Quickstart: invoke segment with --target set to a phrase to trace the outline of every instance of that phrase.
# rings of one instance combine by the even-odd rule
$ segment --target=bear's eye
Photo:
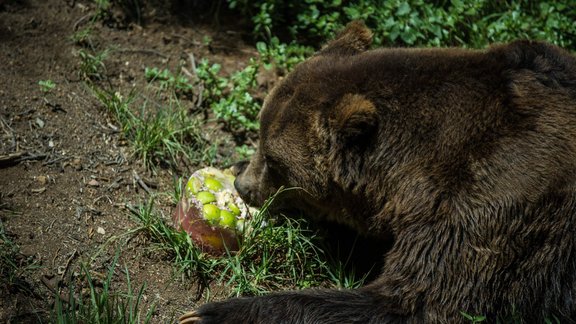
[[[272,157],[269,155],[264,155],[264,161],[268,166],[272,166],[276,164],[276,160]]]
[[[269,155],[264,155],[264,161],[266,165],[269,169],[277,170],[280,168],[280,164],[277,159]]]

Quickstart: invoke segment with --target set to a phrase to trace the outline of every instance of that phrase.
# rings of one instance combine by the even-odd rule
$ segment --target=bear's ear
[[[366,51],[372,43],[372,34],[371,30],[367,28],[363,22],[358,20],[348,23],[347,26],[340,32],[339,32],[335,39],[331,41],[327,44],[319,51],[318,55],[328,55],[332,54],[343,55],[354,55]]]
[[[332,112],[330,116],[330,125],[332,132],[334,132],[342,139],[347,142],[365,137],[373,133],[377,126],[378,122],[378,117],[376,108],[372,102],[361,95],[357,94],[346,94],[341,99]]]

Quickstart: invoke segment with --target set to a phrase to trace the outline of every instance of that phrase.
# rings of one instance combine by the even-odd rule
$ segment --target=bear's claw
[[[201,319],[198,315],[196,311],[191,311],[189,312],[188,312],[179,317],[179,324],[188,324],[199,323]]]

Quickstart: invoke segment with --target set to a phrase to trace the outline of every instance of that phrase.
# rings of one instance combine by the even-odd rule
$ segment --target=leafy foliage
[[[338,0],[327,1],[315,0],[293,1],[271,0],[248,1],[244,0],[228,0],[229,6],[251,14],[254,27],[254,35],[261,38],[287,30],[292,38],[317,44],[318,40],[327,38],[349,21],[361,18],[374,31],[376,44],[395,45],[460,46],[483,47],[492,42],[501,42],[519,38],[543,39],[562,46],[572,48],[576,45],[576,12],[571,5],[564,2],[548,1],[544,2],[511,0],[501,1],[475,0],[467,1],[457,0],[443,1],[405,0],[382,1],[378,0],[362,0],[350,2]]]
[[[46,94],[47,93],[48,93],[56,87],[56,85],[52,80],[48,79],[49,80],[42,80],[38,81],[38,85],[39,85],[41,91]]]
[[[339,0],[324,1],[320,0],[287,1],[280,0],[227,0],[229,7],[251,17],[254,37],[263,40],[256,43],[259,54],[259,61],[252,60],[245,70],[234,73],[229,79],[221,78],[210,82],[221,86],[210,88],[212,100],[211,107],[219,118],[229,125],[232,130],[257,131],[258,125],[255,118],[262,103],[252,97],[250,90],[256,86],[254,79],[258,68],[263,67],[267,69],[276,68],[277,75],[283,75],[312,53],[311,45],[316,47],[323,41],[329,38],[351,20],[363,20],[373,31],[375,45],[396,46],[457,46],[482,48],[491,43],[510,41],[516,39],[541,39],[572,49],[576,48],[576,10],[566,3],[551,1],[544,2],[512,0],[501,1],[475,0],[468,1],[456,0],[431,1],[417,0],[394,0],[390,1],[372,0],[345,1]],[[283,35],[286,43],[280,40],[279,35]]]
[[[247,67],[232,74],[228,79],[220,78],[216,74],[204,73],[212,78],[205,79],[208,84],[214,84],[218,86],[209,90],[207,94],[212,100],[209,104],[216,117],[227,125],[229,129],[236,132],[241,131],[256,131],[258,127],[256,116],[261,107],[261,102],[254,99],[250,92],[257,86],[257,82],[256,78],[258,71],[258,66],[253,58],[249,63]],[[204,63],[208,70],[216,71],[220,68],[216,65],[209,66]],[[205,85],[205,89],[210,88]],[[214,92],[221,95],[217,96]]]

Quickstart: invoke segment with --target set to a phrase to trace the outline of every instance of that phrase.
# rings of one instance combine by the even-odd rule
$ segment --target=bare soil
[[[125,236],[136,224],[124,207],[126,203],[139,203],[147,200],[149,195],[134,179],[144,178],[156,192],[171,192],[175,176],[185,176],[170,169],[148,170],[130,154],[130,149],[109,112],[99,103],[79,75],[78,45],[69,39],[73,33],[84,26],[95,10],[93,1],[32,0],[22,1],[0,0],[0,219],[11,241],[19,246],[20,252],[14,261],[23,269],[15,279],[0,281],[13,283],[0,286],[0,323],[28,323],[49,322],[55,291],[66,288],[68,278],[79,275],[81,263],[88,264],[95,278],[104,277],[113,258],[115,249],[121,244],[119,264],[114,277],[115,289],[125,287],[124,264],[128,270],[134,288],[146,283],[144,294],[144,309],[155,303],[156,309],[152,322],[171,322],[184,311],[195,307],[200,301],[195,283],[175,276],[171,262],[163,255],[150,250],[150,244],[142,236]],[[167,4],[164,16],[149,7],[146,25],[127,23],[118,17],[118,24],[94,23],[93,45],[101,49],[116,48],[106,60],[106,82],[126,91],[143,81],[144,67],[174,66],[192,53],[197,60],[204,58],[221,63],[225,71],[239,70],[256,51],[244,43],[242,32],[196,19],[176,18]],[[42,92],[38,84],[39,80],[51,80],[57,85],[48,95]],[[168,218],[174,206],[170,198],[156,202]],[[211,38],[210,44],[204,43],[205,35]],[[212,294],[218,294],[218,287],[213,287]]]

